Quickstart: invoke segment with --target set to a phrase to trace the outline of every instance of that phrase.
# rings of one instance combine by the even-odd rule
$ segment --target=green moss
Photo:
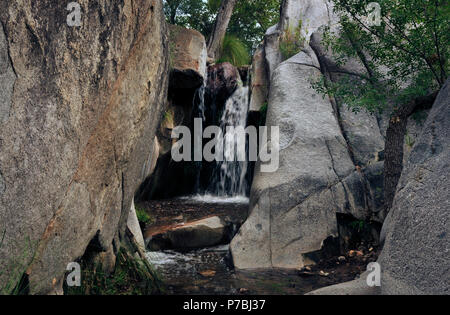
[[[143,207],[136,205],[136,212],[137,218],[139,222],[140,223],[145,225],[146,224],[151,224],[153,221],[152,217],[151,217]]]
[[[25,241],[25,246],[19,246],[24,248],[21,253],[17,257],[13,257],[8,259],[6,265],[6,270],[9,270],[7,274],[6,274],[5,270],[0,270],[0,295],[20,295],[25,294],[29,291],[28,282],[25,275],[28,268],[29,264],[33,259],[35,254],[34,249],[37,242],[33,242],[27,237]],[[6,233],[6,230],[4,230],[0,237],[0,248],[3,246]]]

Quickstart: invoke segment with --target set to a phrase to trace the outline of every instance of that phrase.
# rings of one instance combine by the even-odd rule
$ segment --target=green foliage
[[[174,125],[174,114],[172,110],[167,110],[164,115],[164,120],[167,125],[172,126]]]
[[[162,283],[159,276],[147,262],[130,254],[127,250],[121,248],[118,253],[114,272],[110,274],[105,273],[101,264],[91,266],[83,262],[82,273],[82,281],[80,287],[65,287],[65,295],[142,295],[159,294],[163,290]]]
[[[34,243],[28,238],[24,241],[27,243],[23,247],[22,253],[17,257],[10,258],[6,265],[9,270],[7,276],[3,276],[6,274],[5,270],[0,270],[0,278],[2,281],[0,284],[0,295],[18,295],[25,294],[28,289],[27,284],[23,281],[23,277],[28,267],[34,256]],[[3,246],[6,233],[6,229],[1,236],[0,244],[0,248]]]
[[[365,70],[364,73],[354,73],[340,74],[335,82],[324,79],[314,83],[313,87],[320,92],[334,96],[357,112],[361,107],[373,112],[382,110],[391,104],[404,104],[418,97],[427,95],[441,87],[446,80],[449,69],[449,40],[450,34],[448,21],[450,10],[448,1],[434,0],[381,0],[377,1],[381,8],[381,25],[372,25],[366,22],[365,18],[369,16],[368,7],[370,0],[335,0],[335,10],[340,16],[340,28],[338,32],[332,33],[329,28],[325,30],[323,41],[325,48],[332,50],[338,66],[345,64],[351,58],[357,60]]]
[[[144,208],[140,208],[142,207],[136,205],[136,207],[135,208],[138,221],[143,225],[147,224],[152,223],[152,219],[151,217]]]
[[[236,5],[230,21],[227,33],[239,39],[245,46],[249,54],[255,49],[262,39],[267,29],[278,22],[279,14],[280,0],[239,0]],[[200,0],[164,0],[164,11],[169,23],[199,30],[207,39],[212,31],[221,0],[210,0],[206,1]]]
[[[299,21],[298,26],[294,29],[290,27],[284,31],[279,44],[280,51],[284,60],[286,60],[297,54],[302,50],[304,46],[305,38],[301,35],[302,27],[302,21]]]
[[[261,106],[260,111],[260,125],[263,126],[266,124],[267,114],[268,107],[268,103],[266,102]]]
[[[414,146],[415,142],[413,138],[407,133],[405,137],[405,142],[407,146],[411,149]]]
[[[226,35],[222,44],[221,48],[220,55],[217,62],[219,63],[224,62],[229,62],[233,64],[233,65],[237,67],[249,64],[251,59],[248,51],[244,43],[243,43],[236,37],[232,35]]]
[[[228,29],[228,33],[238,37],[246,46],[250,52],[254,51],[259,43],[262,41],[264,35],[268,28],[277,23],[279,19],[279,13],[281,1],[279,0],[239,0],[236,5]]]
[[[415,112],[414,112],[412,116],[411,116],[417,124],[421,125],[422,126],[426,120],[428,116],[427,112],[424,110],[420,110]]]
[[[351,228],[359,232],[363,231],[366,227],[366,225],[365,221],[361,220],[356,220],[352,222],[351,221],[350,226]]]

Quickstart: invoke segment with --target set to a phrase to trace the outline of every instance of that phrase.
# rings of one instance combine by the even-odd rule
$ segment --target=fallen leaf
[[[216,271],[212,270],[206,270],[208,271],[203,271],[198,273],[205,277],[213,277],[216,273]]]

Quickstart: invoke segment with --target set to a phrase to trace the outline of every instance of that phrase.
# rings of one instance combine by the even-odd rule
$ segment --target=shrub
[[[268,107],[268,103],[266,102],[261,106],[260,111],[260,125],[263,126],[266,124],[267,113]]]
[[[243,42],[236,37],[232,35],[227,35],[224,39],[222,45],[219,58],[217,61],[217,63],[229,62],[237,67],[250,64],[250,56],[247,48]]]
[[[279,44],[280,51],[282,55],[283,61],[288,59],[297,54],[302,50],[304,46],[305,38],[301,34],[302,26],[302,22],[300,19],[298,26],[294,29],[290,27],[284,31]]]
[[[139,223],[144,225],[150,223],[151,223],[152,219],[150,215],[147,213],[145,209],[140,207],[136,206],[136,212],[137,218],[139,222]]]

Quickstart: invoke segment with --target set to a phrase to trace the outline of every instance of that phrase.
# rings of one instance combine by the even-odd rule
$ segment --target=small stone
[[[339,262],[343,262],[346,261],[346,257],[344,256],[339,256],[338,259]]]
[[[325,272],[321,270],[319,273],[319,275],[325,277],[329,276],[329,273],[327,272]]]
[[[246,294],[250,291],[248,289],[244,288],[240,288],[239,291],[240,294]]]

